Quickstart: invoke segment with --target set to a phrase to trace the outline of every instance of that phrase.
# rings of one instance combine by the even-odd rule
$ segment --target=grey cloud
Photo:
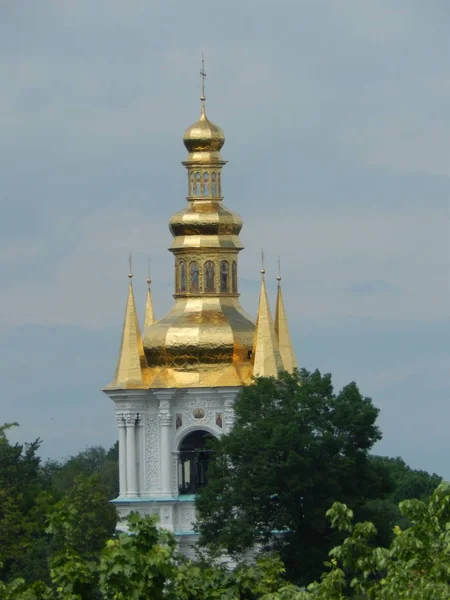
[[[183,130],[198,117],[198,74],[200,53],[207,55],[207,114],[225,129],[224,157],[229,160],[224,180],[227,206],[242,213],[244,251],[240,265],[242,301],[247,311],[255,315],[259,286],[259,251],[265,245],[272,303],[274,298],[277,255],[281,254],[285,300],[301,365],[332,370],[339,384],[356,378],[383,407],[384,451],[406,456],[432,470],[445,470],[446,443],[441,429],[434,449],[421,461],[413,433],[426,445],[433,433],[421,431],[420,418],[412,419],[406,432],[395,427],[412,401],[419,416],[422,398],[433,403],[436,428],[446,421],[446,371],[440,366],[449,354],[444,344],[448,338],[448,142],[450,138],[448,66],[450,9],[448,2],[331,0],[251,0],[204,4],[201,19],[190,3],[107,0],[67,2],[8,0],[0,5],[0,204],[3,212],[0,222],[0,328],[4,342],[0,347],[5,378],[4,418],[22,421],[24,440],[35,432],[49,440],[44,453],[57,456],[91,443],[109,443],[115,436],[111,408],[97,391],[110,378],[116,357],[126,294],[127,253],[135,253],[135,287],[140,309],[144,303],[147,256],[151,256],[156,311],[163,315],[171,304],[173,259],[166,250],[171,240],[166,224],[171,214],[183,206],[185,191]],[[57,412],[58,434],[48,421],[42,407]],[[374,285],[396,293],[354,293]],[[90,428],[92,414],[105,428]],[[52,360],[64,354],[67,367]],[[24,385],[23,370],[30,372],[29,385]]]

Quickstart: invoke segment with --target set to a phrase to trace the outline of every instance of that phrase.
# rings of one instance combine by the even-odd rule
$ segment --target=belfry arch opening
[[[203,430],[195,430],[184,437],[179,447],[178,476],[178,489],[180,495],[196,494],[199,489],[207,484],[207,478],[208,464],[212,457],[212,451],[209,447],[209,441],[215,437],[212,434]]]

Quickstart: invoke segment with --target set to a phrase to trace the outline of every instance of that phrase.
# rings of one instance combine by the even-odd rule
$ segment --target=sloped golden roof
[[[114,377],[106,389],[136,389],[147,387],[144,383],[144,371],[148,368],[144,354],[143,343],[139,326],[132,284],[130,279],[128,295],[123,328],[119,357]]]
[[[290,335],[282,294],[280,280],[281,282],[281,277],[277,277],[278,283],[275,318],[275,331],[278,343],[278,346],[285,370],[292,373],[295,368],[297,368],[297,363]]]
[[[264,274],[264,270],[262,270],[261,287],[253,349],[253,376],[277,377],[280,372],[284,370],[276,336],[273,321],[267,296]]]
[[[151,325],[155,322],[153,305],[150,285],[151,282],[150,277],[147,281],[148,286],[147,293],[145,309],[145,313],[144,322],[143,333]]]

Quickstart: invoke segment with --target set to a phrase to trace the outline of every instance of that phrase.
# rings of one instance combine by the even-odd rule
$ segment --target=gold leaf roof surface
[[[145,309],[144,325],[143,329],[144,335],[147,328],[155,322],[153,305],[150,285],[151,283],[150,279],[148,279],[147,282],[148,285]]]
[[[148,373],[147,365],[143,348],[143,343],[140,331],[133,290],[133,286],[130,279],[127,303],[126,308],[119,357],[114,377],[106,389],[133,389],[147,387]]]
[[[264,276],[262,278],[256,330],[255,324],[240,305],[238,286],[238,254],[244,248],[239,238],[242,225],[241,217],[224,206],[221,180],[222,168],[226,163],[219,154],[225,140],[222,129],[208,121],[203,102],[200,119],[186,131],[183,140],[189,154],[183,165],[187,168],[188,182],[187,206],[171,218],[170,225],[173,241],[170,249],[175,258],[174,306],[162,319],[155,321],[150,285],[147,292],[143,340],[140,333],[131,281],[129,291],[118,364],[113,380],[106,389],[213,387],[240,386],[251,383],[253,376],[277,376],[284,368],[278,340],[286,360],[286,367],[289,371],[296,364],[294,354],[289,358],[290,338],[280,290],[277,300],[276,333],[269,306]]]
[[[281,356],[285,370],[291,373],[297,368],[297,363],[290,335],[283,299],[280,281],[282,277],[278,277],[277,296],[275,318],[275,331]]]
[[[189,153],[189,158],[192,159],[209,161],[212,159],[220,160],[219,153],[225,142],[225,137],[221,128],[211,122],[207,117],[204,103],[202,102],[200,119],[188,128],[185,132],[183,139],[184,144]]]
[[[264,275],[264,270],[262,270],[261,287],[257,319],[253,349],[253,376],[277,377],[280,372],[284,370],[284,366],[282,360],[279,349],[267,295],[265,280]]]
[[[183,165],[187,168],[188,182],[187,206],[171,218],[169,227],[174,239],[170,249],[175,258],[175,304],[167,315],[146,329],[144,337],[145,353],[152,376],[152,387],[178,387],[239,386],[251,381],[252,372],[251,355],[255,325],[239,304],[238,281],[238,254],[243,246],[238,236],[242,227],[242,218],[223,205],[221,173],[224,162],[219,154],[225,140],[222,130],[207,119],[205,109],[202,103],[200,119],[186,131],[183,140],[189,154]]]

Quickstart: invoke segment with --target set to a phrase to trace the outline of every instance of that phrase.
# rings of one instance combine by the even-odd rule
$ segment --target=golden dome
[[[190,154],[205,153],[218,153],[224,144],[225,140],[224,134],[221,128],[209,121],[206,115],[205,107],[202,103],[200,119],[186,130],[183,139],[184,145]]]
[[[174,239],[171,249],[208,247],[242,249],[243,247],[238,237],[242,227],[242,218],[236,213],[229,210],[220,201],[206,200],[202,202],[190,202],[186,208],[176,213],[170,220],[169,227]]]
[[[177,298],[174,307],[165,317],[153,325],[146,331],[144,345],[149,367],[154,373],[153,387],[226,386],[238,386],[249,382],[251,375],[251,354],[255,325],[240,306],[236,297],[210,297],[197,297]]]
[[[243,247],[239,237],[242,226],[242,217],[223,206],[222,168],[226,163],[219,153],[226,140],[222,129],[208,120],[205,110],[204,80],[206,76],[202,62],[202,102],[200,119],[185,131],[183,142],[189,154],[183,164],[187,171],[187,206],[172,217],[169,225],[173,240],[170,250],[175,258],[173,307],[161,320],[154,321],[149,278],[144,329],[142,338],[139,330],[131,284],[122,339],[121,351],[115,377],[108,389],[214,387],[241,386],[251,382],[253,374],[275,376],[283,366],[278,345],[292,354],[280,289],[277,304],[277,327],[275,332],[268,303],[263,270],[261,291],[256,328],[251,318],[240,305],[238,287],[238,256]],[[290,364],[291,369],[296,364],[294,356]]]
[[[144,348],[152,378],[152,387],[240,386],[250,381],[252,369],[251,358],[255,325],[239,304],[238,281],[238,254],[243,247],[239,237],[242,226],[242,217],[223,206],[221,171],[225,161],[221,159],[220,152],[225,140],[223,131],[208,120],[202,103],[201,118],[185,132],[184,142],[190,156],[183,163],[187,170],[188,180],[187,206],[172,217],[169,226],[174,239],[170,249],[175,258],[175,304],[167,315],[147,328],[144,334]]]

